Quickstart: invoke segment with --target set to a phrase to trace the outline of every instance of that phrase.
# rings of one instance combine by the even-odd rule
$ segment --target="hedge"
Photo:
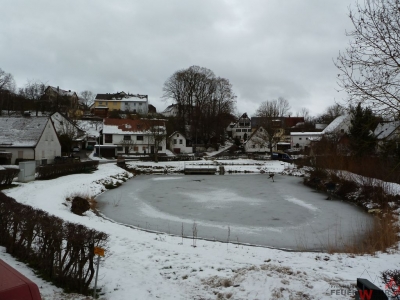
[[[13,169],[8,169],[0,170],[0,186],[2,186],[11,185],[14,178],[15,177],[17,176],[20,170],[12,168]]]
[[[99,162],[97,161],[89,161],[85,162],[81,162],[65,164],[49,165],[40,166],[36,168],[36,179],[51,179],[67,175],[79,173],[85,173],[97,170]]]
[[[7,252],[26,263],[45,279],[50,280],[58,286],[63,288],[68,292],[75,292],[87,295],[90,291],[89,286],[95,274],[94,261],[94,247],[107,248],[108,235],[81,225],[67,222],[42,210],[38,210],[20,203],[0,192],[0,245],[4,246]]]

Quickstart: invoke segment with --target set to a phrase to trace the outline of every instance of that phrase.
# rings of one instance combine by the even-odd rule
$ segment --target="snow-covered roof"
[[[290,135],[293,136],[318,136],[322,135],[322,132],[291,132]]]
[[[71,96],[76,92],[69,90],[64,90],[56,87],[50,86],[49,87],[50,89],[56,93],[57,93],[62,96]]]
[[[375,137],[378,139],[384,139],[391,135],[396,129],[400,127],[400,121],[391,121],[393,122],[389,122],[379,123],[374,132]]]
[[[111,93],[101,94],[97,94],[95,100],[102,101],[106,100],[117,101],[139,101],[144,102],[142,101],[147,101],[148,97],[147,95],[142,95],[136,94],[136,95],[128,93],[128,94],[122,91],[123,92]],[[145,100],[139,100],[141,99],[147,99]],[[133,98],[137,98],[138,99],[133,99]]]
[[[49,120],[49,117],[26,117],[28,118],[20,117],[0,117],[0,147],[34,147],[38,142],[44,130],[46,125]]]
[[[126,119],[104,119],[103,134],[122,134],[126,135],[133,134],[148,134],[151,127],[155,127],[165,130],[165,121],[156,119],[151,120],[145,119],[134,120]]]
[[[323,134],[330,133],[331,133],[338,130],[343,126],[348,127],[350,126],[350,121],[351,119],[350,115],[341,115],[343,116],[339,116],[330,123],[322,132]]]

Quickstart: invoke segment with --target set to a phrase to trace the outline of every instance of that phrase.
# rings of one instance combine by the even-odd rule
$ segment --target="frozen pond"
[[[230,229],[229,241],[233,241],[284,248],[299,249],[320,249],[329,244],[341,245],[342,241],[351,238],[370,222],[371,217],[356,207],[340,201],[327,201],[325,194],[314,192],[302,184],[302,178],[276,175],[274,183],[265,175],[186,175],[144,175],[135,177],[116,189],[106,192],[97,198],[101,212],[106,216],[118,222],[132,225],[147,229],[180,235],[183,222],[184,236],[192,236],[192,227],[196,221],[198,237],[228,241],[228,225]]]

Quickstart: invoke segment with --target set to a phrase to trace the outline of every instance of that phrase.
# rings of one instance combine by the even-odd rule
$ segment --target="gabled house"
[[[232,123],[229,125],[227,130],[231,132],[231,135],[233,139],[239,139],[242,143],[247,140],[250,136],[252,132],[251,121],[247,114],[248,113],[244,113],[239,119],[236,123]]]
[[[50,116],[56,130],[58,136],[66,135],[70,138],[72,143],[71,148],[79,147],[81,149],[85,149],[87,145],[87,137],[85,131],[80,128],[69,118],[63,114],[59,112],[55,112]],[[73,149],[64,149],[68,152]]]
[[[274,149],[277,150],[283,150],[290,147],[290,143],[291,139],[290,134],[292,132],[301,130],[304,125],[304,117],[287,117],[251,117],[251,126],[253,131],[257,129],[261,126],[268,132],[273,135],[276,142],[280,147],[280,149]]]
[[[67,90],[63,90],[58,87],[48,86],[45,90],[41,100],[49,103],[51,110],[56,111],[61,111],[71,116],[76,115],[80,115],[81,113],[79,109],[79,98],[75,91]]]
[[[185,135],[178,131],[175,131],[174,133],[170,135],[168,139],[169,141],[169,149],[176,154],[184,154],[193,153],[192,141],[189,139],[187,139]]]
[[[166,117],[173,117],[177,116],[178,112],[178,108],[177,104],[172,104],[168,106],[161,114]]]
[[[124,154],[166,154],[166,131],[165,120],[155,119],[138,119],[134,120],[128,119],[112,119],[108,118],[104,120],[103,126],[102,145],[96,145],[97,150],[100,149],[102,156],[116,157],[116,156]]]
[[[314,141],[318,141],[324,133],[320,132],[291,132],[290,135],[290,144],[292,149],[307,150],[310,146],[310,144]]]
[[[383,122],[379,123],[374,131],[374,136],[376,137],[377,141],[377,151],[380,152],[385,144],[391,142],[397,143],[397,147],[400,147],[400,121],[391,121],[389,122]]]
[[[55,129],[53,123],[49,117],[0,117],[0,151],[11,153],[11,163],[14,164],[21,160],[34,160],[39,162],[37,163],[49,163],[53,162],[54,158],[61,155],[61,146]]]
[[[101,94],[97,94],[95,99],[94,106],[94,114],[103,118],[107,117],[110,111],[120,111],[127,112],[135,114],[140,114],[147,115],[149,111],[148,102],[148,95],[131,94],[123,92]]]
[[[83,131],[84,131],[87,139],[87,144],[86,148],[89,150],[93,150],[95,145],[100,143],[100,132],[102,132],[103,126],[103,119],[98,120],[96,119],[82,120],[82,119],[76,121],[76,125]]]
[[[246,153],[254,153],[256,152],[261,153],[265,153],[270,152],[270,147],[269,143],[268,132],[261,126],[256,129],[244,143],[244,148]],[[271,146],[274,147],[274,145]],[[272,149],[275,150],[277,149]]]
[[[322,130],[323,135],[330,134],[338,134],[340,135],[347,134],[351,125],[351,115],[348,114],[339,116],[332,121],[327,127],[325,127],[323,131]]]

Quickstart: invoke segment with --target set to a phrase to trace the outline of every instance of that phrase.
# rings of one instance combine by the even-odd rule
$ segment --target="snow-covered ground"
[[[104,293],[100,299],[208,299],[351,299],[344,295],[359,277],[367,278],[383,289],[379,273],[388,269],[400,269],[400,256],[398,252],[359,256],[340,254],[331,255],[318,253],[300,252],[287,252],[279,250],[197,240],[196,247],[192,247],[193,240],[161,234],[150,233],[124,226],[101,218],[90,212],[83,216],[74,215],[69,210],[66,198],[76,193],[91,195],[97,195],[105,190],[101,182],[118,180],[126,175],[125,171],[113,164],[102,164],[94,174],[81,174],[65,176],[52,180],[30,182],[4,192],[20,202],[49,212],[68,221],[80,223],[110,235],[109,248],[100,266],[99,285]],[[17,262],[0,248],[0,257],[8,263],[37,283],[45,300],[66,299],[91,299],[77,295],[67,296],[60,294],[61,290],[40,279],[22,263]],[[232,170],[248,168],[258,172],[282,172],[285,166],[278,162],[267,162],[260,165],[246,165],[247,160],[236,166],[239,161],[235,159],[230,166]],[[129,162],[131,166],[135,164],[149,167],[166,165],[179,169],[184,165],[179,162],[153,163]],[[292,169],[291,173],[298,172]]]

